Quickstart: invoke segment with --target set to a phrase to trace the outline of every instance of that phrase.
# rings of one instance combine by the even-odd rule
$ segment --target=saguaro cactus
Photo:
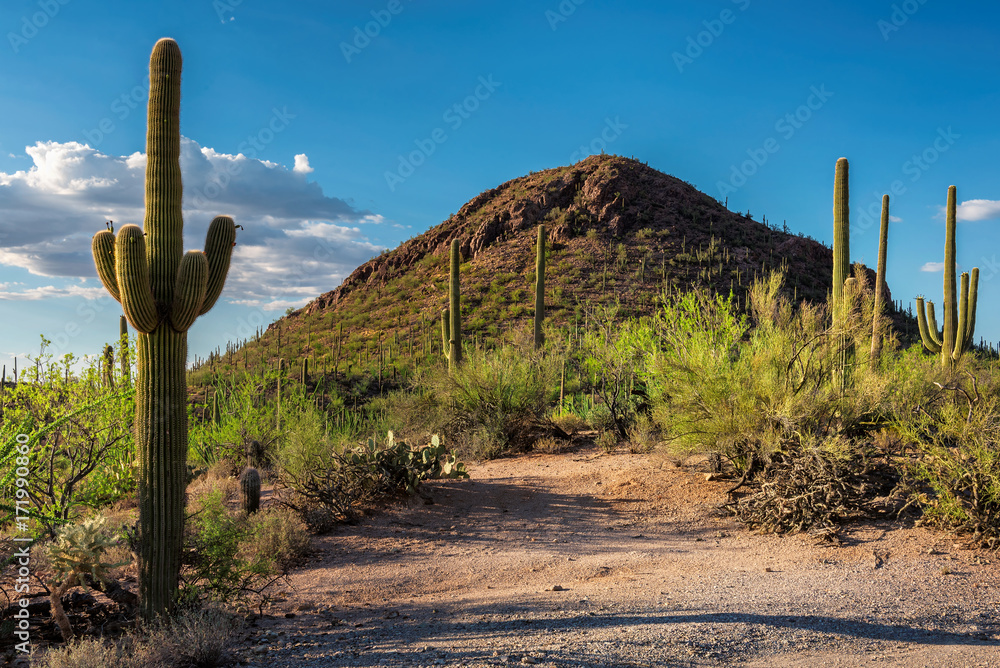
[[[137,359],[135,435],[139,461],[139,527],[138,538],[140,611],[147,620],[170,611],[178,584],[183,534],[187,447],[186,377],[187,331],[197,317],[211,309],[223,289],[235,240],[235,225],[231,217],[220,216],[211,221],[204,251],[183,253],[179,124],[181,53],[174,39],[160,39],[153,48],[150,64],[144,225],[123,225],[116,236],[108,229],[95,234],[92,246],[97,272],[108,292],[119,301],[128,320],[137,332]]]
[[[948,190],[946,210],[946,234],[944,268],[944,322],[942,331],[938,331],[933,302],[924,303],[923,297],[916,298],[918,325],[923,345],[931,352],[940,353],[942,366],[949,366],[959,361],[962,355],[972,344],[976,316],[979,270],[974,267],[971,273],[961,273],[961,291],[958,297],[960,301],[956,305],[956,247],[957,195],[956,188],[953,184]]]
[[[886,269],[887,241],[889,214],[889,195],[883,195],[880,228],[880,232],[875,291],[874,296],[872,341],[870,363],[873,368],[877,367],[881,353],[883,336],[883,305],[885,300],[884,289]]]
[[[847,323],[847,309],[844,286],[850,275],[849,232],[849,187],[848,183],[849,169],[848,160],[842,157],[836,162],[833,211],[834,225],[833,252],[833,279],[832,292],[833,324],[835,328],[840,330],[838,358],[834,370],[834,380],[842,392],[846,389],[848,361],[851,355],[846,334],[842,332]]]
[[[544,334],[542,328],[544,317],[544,282],[545,260],[545,227],[542,223],[538,228],[536,266],[535,305],[534,322],[534,346],[536,349],[541,348],[544,343]]]
[[[449,333],[449,350],[448,354],[449,366],[449,372],[460,366],[462,354],[460,299],[460,286],[459,267],[461,258],[458,239],[452,241],[450,248],[450,275],[449,308],[450,322]]]

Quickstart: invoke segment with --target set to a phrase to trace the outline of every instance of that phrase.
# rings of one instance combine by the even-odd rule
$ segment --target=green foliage
[[[909,501],[922,509],[924,521],[928,524],[950,530],[970,538],[973,543],[994,549],[1000,547],[1000,418],[1000,399],[997,394],[997,380],[992,374],[986,375],[986,387],[980,388],[976,376],[967,371],[967,376],[953,375],[944,383],[937,383],[917,412],[899,413],[895,425],[906,440],[914,444],[918,456],[906,461],[905,470],[910,475]]]
[[[134,411],[134,393],[127,383],[117,383],[118,390],[105,389],[100,381],[99,359],[92,358],[79,377],[71,377],[67,371],[73,356],[66,356],[62,363],[55,363],[45,351],[47,343],[43,338],[42,352],[33,366],[27,368],[16,387],[3,389],[0,417],[0,504],[14,518],[14,500],[30,502],[30,515],[52,537],[60,524],[76,519],[84,507],[97,508],[128,496],[135,491],[131,428]],[[22,488],[15,488],[18,467],[26,468],[31,474],[22,477],[28,484]],[[26,434],[27,443],[17,443],[18,434]]]
[[[185,586],[180,594],[180,600],[192,604],[207,600],[227,602],[245,601],[261,594],[263,587],[275,578],[274,562],[266,555],[254,553],[248,557],[240,548],[242,543],[252,539],[245,521],[226,507],[223,491],[216,489],[207,493],[198,500],[186,528],[185,542],[189,572],[185,577]]]
[[[441,428],[463,457],[487,459],[526,449],[533,443],[532,431],[540,424],[545,422],[551,388],[557,384],[558,372],[556,361],[535,350],[530,340],[516,346],[507,346],[493,351],[470,351],[461,368],[449,375],[431,372],[422,377],[420,389],[431,397],[444,410],[446,422]]]

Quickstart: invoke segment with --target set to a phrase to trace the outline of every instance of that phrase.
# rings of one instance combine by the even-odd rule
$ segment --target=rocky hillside
[[[318,358],[333,352],[339,324],[349,347],[409,335],[429,348],[442,309],[447,305],[448,247],[454,238],[461,242],[464,332],[468,337],[493,338],[532,315],[536,228],[545,222],[550,242],[546,281],[547,318],[558,324],[571,321],[587,303],[619,301],[625,314],[650,313],[662,287],[682,289],[698,283],[740,297],[757,274],[783,264],[788,267],[788,292],[799,299],[824,300],[831,285],[832,250],[817,241],[791,234],[780,226],[754,220],[750,214],[735,213],[687,183],[630,158],[596,154],[576,164],[529,174],[479,194],[443,223],[358,267],[340,286],[271,325],[251,354],[266,359],[304,355]]]

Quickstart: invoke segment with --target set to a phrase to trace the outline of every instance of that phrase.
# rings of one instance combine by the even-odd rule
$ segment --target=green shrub
[[[245,563],[254,563],[261,560],[270,560],[278,571],[285,572],[293,565],[302,560],[309,550],[310,540],[306,525],[292,509],[279,506],[270,506],[248,518],[247,531],[239,546],[239,556]]]
[[[504,346],[490,351],[469,351],[462,364],[454,373],[448,374],[443,365],[424,379],[425,387],[445,409],[447,418],[445,433],[463,458],[488,459],[528,449],[533,441],[533,432],[539,425],[547,423],[548,399],[553,387],[559,385],[555,358],[541,356],[528,344]]]

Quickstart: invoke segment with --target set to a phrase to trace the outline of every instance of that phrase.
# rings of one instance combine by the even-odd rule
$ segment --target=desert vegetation
[[[583,193],[599,187],[568,167],[537,177],[554,195],[546,212],[531,199],[525,182],[509,182],[487,195],[516,197],[520,228],[483,228],[484,196],[407,249],[407,265],[391,254],[364,266],[339,289],[334,309],[320,302],[186,367],[186,331],[222,294],[236,222],[219,216],[210,228],[205,251],[181,255],[179,168],[153,178],[151,199],[169,199],[147,223],[94,236],[97,272],[137,333],[120,324],[118,341],[83,361],[41,353],[19,376],[0,385],[0,468],[6,544],[4,638],[12,638],[21,608],[52,619],[39,631],[51,647],[38,666],[214,665],[224,660],[227,635],[270,602],[283,575],[309,555],[310,536],[362,518],[389,502],[420,495],[427,479],[468,477],[464,462],[516,455],[535,448],[551,452],[590,439],[606,452],[662,450],[672,456],[707,454],[717,476],[731,479],[727,509],[752,531],[806,533],[834,542],[843,524],[870,516],[925,523],[991,549],[1000,548],[1000,384],[992,353],[974,345],[979,271],[955,277],[955,188],[948,190],[943,325],[939,332],[932,303],[918,302],[919,343],[885,293],[888,198],[884,200],[878,271],[850,265],[848,167],[844,158],[835,167],[833,252],[811,242],[831,283],[789,271],[781,246],[803,263],[787,231],[718,212],[721,205],[702,195],[675,208],[698,235],[678,234],[662,221],[646,190],[619,178],[618,170],[639,169],[632,161],[591,161],[616,190],[598,208]],[[151,64],[155,95],[178,95],[179,53],[168,39],[157,44]],[[179,142],[176,107],[151,107],[150,162]],[[476,267],[474,252],[521,231],[503,264]],[[146,243],[170,247],[173,265],[146,267]],[[17,549],[30,550],[30,576],[19,578]]]

